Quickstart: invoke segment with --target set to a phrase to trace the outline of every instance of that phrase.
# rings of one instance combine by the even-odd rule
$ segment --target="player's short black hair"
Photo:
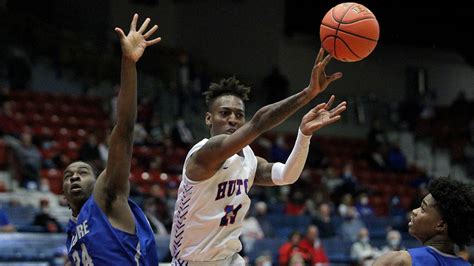
[[[211,83],[208,90],[204,92],[206,105],[209,107],[211,106],[213,101],[218,97],[222,95],[233,95],[243,100],[241,101],[245,101],[249,100],[248,95],[251,89],[248,87],[240,83],[240,81],[233,76],[233,77],[221,79],[218,83]]]
[[[436,201],[437,202],[436,207],[442,215],[443,219],[448,225],[448,236],[454,243],[462,247],[470,243],[470,242],[474,236],[474,185],[466,184],[449,177],[434,178],[429,184],[428,190]]]

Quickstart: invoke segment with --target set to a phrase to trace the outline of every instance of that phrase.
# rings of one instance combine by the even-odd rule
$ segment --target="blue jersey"
[[[154,266],[158,265],[157,249],[153,232],[143,212],[133,201],[129,200],[129,204],[134,217],[136,228],[136,234],[130,234],[115,228],[111,225],[106,216],[91,196],[82,207],[76,221],[70,220],[68,226],[67,235],[67,246],[69,258],[73,265],[142,265],[146,266],[150,265]]]
[[[471,264],[464,260],[460,257],[443,253],[439,251],[434,248],[427,246],[429,247],[422,247],[410,249],[407,250],[411,257],[413,266],[420,266],[424,265],[437,266],[470,266]]]

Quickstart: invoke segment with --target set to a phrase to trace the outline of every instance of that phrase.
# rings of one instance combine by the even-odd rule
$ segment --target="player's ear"
[[[205,124],[209,127],[213,126],[212,125],[212,116],[210,112],[206,112],[205,119]]]
[[[436,229],[440,232],[447,232],[448,228],[448,224],[443,220],[440,220],[437,224]]]

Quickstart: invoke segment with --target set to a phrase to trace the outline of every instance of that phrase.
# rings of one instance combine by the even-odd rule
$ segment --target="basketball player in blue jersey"
[[[138,14],[133,16],[128,36],[119,28],[114,28],[120,39],[122,51],[121,74],[121,81],[117,104],[117,122],[111,133],[109,145],[109,153],[106,168],[97,178],[91,165],[84,162],[74,162],[65,169],[63,176],[63,192],[72,211],[72,217],[69,223],[67,233],[67,241],[68,255],[72,265],[158,265],[157,250],[152,230],[142,210],[134,203],[128,199],[130,189],[129,176],[132,155],[133,133],[137,110],[137,81],[136,64],[143,54],[147,47],[159,42],[161,38],[148,40],[158,27],[154,26],[145,32],[151,19],[146,19],[137,31]]]
[[[378,258],[374,265],[379,266],[393,266],[397,265],[404,266],[422,266],[426,265],[433,266],[467,266],[472,264],[455,255],[455,245],[462,247],[469,244],[472,240],[474,236],[474,187],[446,177],[442,177],[431,181],[428,188],[429,194],[424,197],[420,207],[412,211],[411,220],[409,223],[409,233],[421,242],[423,247],[410,249],[403,251],[390,252]]]
[[[287,185],[295,182],[303,169],[309,149],[310,138],[315,131],[338,120],[346,107],[345,101],[332,109],[333,95],[327,103],[319,104],[308,112],[302,119],[294,147],[286,163],[269,163],[263,158],[257,157],[248,145],[264,132],[271,129],[279,124],[326,89],[329,84],[342,76],[340,72],[329,76],[324,71],[331,58],[329,55],[324,58],[324,52],[321,48],[312,71],[309,85],[301,91],[285,99],[263,107],[246,123],[244,102],[247,98],[250,88],[244,86],[234,78],[224,79],[217,83],[212,84],[205,94],[208,111],[205,116],[205,123],[210,128],[211,138],[200,141],[188,152],[183,169],[183,178],[180,184],[173,222],[170,245],[174,265],[204,265],[209,266],[232,265],[244,265],[244,260],[236,253],[243,248],[239,240],[243,220],[250,206],[249,190],[253,184],[263,186]]]

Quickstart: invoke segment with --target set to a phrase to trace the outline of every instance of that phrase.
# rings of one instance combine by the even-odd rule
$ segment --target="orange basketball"
[[[339,4],[329,10],[323,19],[320,28],[320,36],[322,47],[336,59],[345,62],[353,62],[361,60],[369,55],[376,47],[379,37],[379,24],[374,14],[367,8],[361,4],[350,2]]]

